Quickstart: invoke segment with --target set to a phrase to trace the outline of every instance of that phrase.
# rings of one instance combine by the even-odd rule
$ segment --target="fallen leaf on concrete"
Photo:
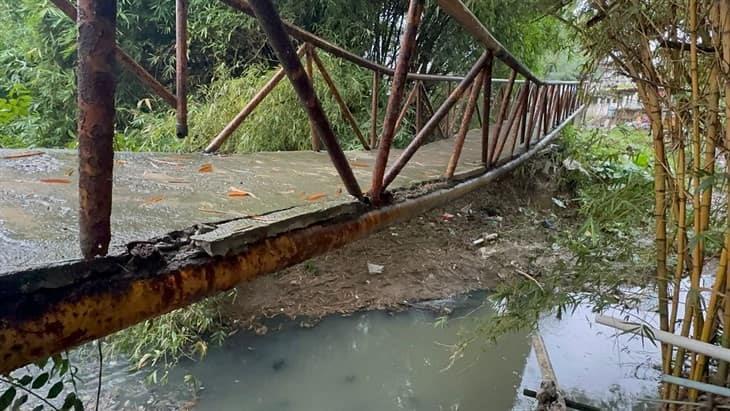
[[[316,193],[308,196],[306,198],[307,201],[315,201],[322,198],[326,196],[326,193]]]
[[[448,213],[444,213],[441,215],[441,219],[444,221],[448,221],[454,218],[455,216],[452,214]]]
[[[15,159],[31,157],[41,155],[45,154],[43,153],[45,152],[37,151],[30,151],[28,152],[23,152],[9,155],[1,157],[4,159]]]
[[[230,187],[228,193],[226,194],[230,197],[240,197],[253,196],[251,193],[237,188],[235,187]]]
[[[350,162],[351,167],[356,168],[370,168],[370,166],[369,164],[364,162],[363,162],[354,161]]]
[[[40,179],[40,181],[44,183],[55,184],[70,184],[71,180],[64,178],[48,178],[44,179]]]
[[[202,165],[201,165],[198,170],[198,172],[203,173],[209,173],[213,171],[213,166],[211,163],[207,163]]]
[[[148,198],[143,201],[143,204],[152,204],[157,203],[163,200],[165,198],[162,196],[153,196]]]

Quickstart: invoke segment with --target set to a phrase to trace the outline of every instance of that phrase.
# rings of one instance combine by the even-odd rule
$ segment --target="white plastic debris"
[[[369,274],[380,274],[384,271],[384,266],[370,263],[367,263],[367,266]]]

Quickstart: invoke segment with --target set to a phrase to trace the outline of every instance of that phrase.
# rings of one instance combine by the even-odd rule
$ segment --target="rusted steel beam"
[[[363,146],[365,150],[370,150],[370,146],[361,131],[355,119],[341,95],[334,81],[326,69],[324,64],[314,48],[310,48],[311,55],[319,71],[326,83],[339,107],[342,114],[345,120],[353,130],[356,136]]]
[[[187,52],[188,48],[187,41],[187,25],[188,9],[187,0],[176,0],[175,4],[176,22],[176,96],[177,100],[176,107],[176,133],[178,138],[185,138],[188,134],[188,119],[187,96],[188,63]]]
[[[514,86],[517,73],[514,69],[511,73],[506,89],[502,88],[502,96],[500,104],[500,110],[496,120],[495,129],[493,133],[492,143],[490,151],[491,155],[489,161],[489,165],[494,161],[494,157],[499,140],[502,128],[507,115],[512,93]]]
[[[458,163],[473,114],[477,106],[478,97],[482,87],[482,81],[484,81],[485,70],[479,71],[479,73],[473,83],[469,97],[462,119],[459,131],[455,139],[453,151],[446,169],[445,177],[449,179],[453,178]]]
[[[526,102],[523,106],[521,123],[520,124],[520,144],[524,144],[527,130],[527,125],[528,115],[530,111],[531,103],[534,104],[535,87],[537,87],[536,84],[533,88],[533,84],[527,83],[528,90],[526,98]]]
[[[292,44],[288,37],[278,14],[270,0],[252,0],[250,4],[254,10],[257,19],[268,39],[269,43],[281,64],[310,119],[314,122],[317,134],[323,141],[333,164],[341,178],[348,192],[353,196],[359,199],[363,197],[359,185],[345,156],[335,137],[334,133],[300,61]]]
[[[547,133],[552,127],[552,120],[554,115],[555,109],[555,103],[557,96],[557,85],[550,85],[550,96],[548,104],[546,108],[545,119],[545,131],[543,134]]]
[[[400,111],[396,120],[394,130],[395,135],[398,131],[409,110],[410,106],[413,104],[416,97],[417,89],[417,84],[414,84],[414,86],[409,93]]]
[[[514,103],[507,123],[507,127],[501,137],[497,134],[497,138],[499,141],[499,145],[493,153],[493,156],[490,161],[493,164],[499,162],[499,158],[500,158],[505,146],[511,135],[520,111],[523,101],[522,95],[527,91],[528,87],[522,87]]]
[[[174,109],[177,103],[175,95],[171,92],[140,65],[130,56],[115,43],[113,47],[118,64],[137,77],[141,83],[145,85]],[[77,21],[77,10],[75,6],[67,0],[50,0],[53,4],[73,21]]]
[[[223,143],[234,133],[243,122],[270,93],[286,75],[282,67],[274,75],[251,99],[244,107],[209,144],[203,152],[212,153],[218,150]],[[306,45],[301,45],[296,55],[301,58],[304,54]]]
[[[528,131],[527,139],[525,143],[526,150],[527,148],[528,150],[536,131],[539,135],[539,122],[540,115],[542,111],[543,106],[542,101],[544,99],[546,88],[545,86],[537,86],[536,98],[533,102],[533,110],[527,127]]]
[[[79,115],[78,120],[79,186],[79,236],[82,255],[87,259],[102,255],[106,255],[111,237],[110,215],[111,217],[114,152],[113,148],[115,113],[115,91],[116,87],[114,45],[116,41],[116,1],[78,0],[78,69],[77,82]]]
[[[419,148],[425,139],[433,130],[447,113],[462,96],[477,76],[482,70],[488,58],[488,54],[484,53],[473,66],[462,81],[437,110],[433,117],[425,124],[423,129],[413,139],[385,175],[383,187],[387,187],[393,181]]]
[[[517,147],[518,136],[522,141],[522,134],[525,130],[529,100],[529,96],[531,92],[531,87],[530,83],[526,83],[521,94],[522,100],[520,103],[519,109],[518,120],[511,138],[512,143],[510,151],[510,158],[514,158],[515,148]]]
[[[422,127],[423,115],[422,111],[423,107],[422,96],[422,83],[419,81],[416,82],[415,111],[415,132],[418,133]]]
[[[306,70],[306,74],[314,90],[316,96],[316,91],[314,88],[314,78],[313,63],[312,50],[311,46],[307,44],[305,47]],[[312,150],[318,153],[321,149],[320,141],[317,135],[316,127],[311,117],[307,119],[310,127],[310,135]]]
[[[486,165],[489,157],[489,134],[491,111],[492,78],[493,62],[493,55],[490,51],[489,56],[484,68],[483,113],[483,118],[481,139],[481,148],[482,146],[481,158],[482,164]]]
[[[541,122],[542,126],[542,130],[538,137],[539,138],[548,133],[549,127],[549,110],[551,103],[552,99],[553,87],[552,85],[547,85],[545,93],[545,97],[543,103],[542,117]]]
[[[383,179],[391,146],[396,129],[397,115],[402,99],[411,58],[416,46],[416,36],[421,19],[425,0],[410,0],[409,7],[407,12],[405,26],[398,55],[389,98],[384,119],[384,123],[372,176],[372,180],[370,193],[374,204],[379,205],[382,201]]]
[[[421,90],[424,104],[425,102],[425,107],[429,114],[427,114],[429,119],[434,115],[435,111],[431,102],[428,96],[428,93],[423,82],[420,82]],[[442,124],[443,123],[439,122],[435,130],[439,133],[441,139],[447,138],[446,137],[442,129]]]
[[[372,89],[371,102],[371,113],[370,136],[370,147],[375,148],[377,144],[377,129],[378,117],[379,95],[381,74],[376,71],[373,71]]]
[[[510,172],[540,151],[559,134],[557,129],[528,152],[496,169],[444,189],[378,209],[371,210],[348,219],[316,223],[308,227],[281,233],[252,243],[242,253],[223,257],[209,257],[204,253],[196,253],[191,260],[179,259],[177,264],[165,264],[165,258],[156,258],[154,254],[147,260],[127,254],[74,263],[73,272],[82,274],[70,279],[57,273],[70,268],[59,266],[34,269],[32,273],[18,272],[0,277],[0,374],[6,374],[20,367],[190,304],[212,295],[229,290],[240,283],[285,268],[340,247],[396,223],[404,221],[431,209],[451,202]],[[187,244],[175,256],[195,251]]]

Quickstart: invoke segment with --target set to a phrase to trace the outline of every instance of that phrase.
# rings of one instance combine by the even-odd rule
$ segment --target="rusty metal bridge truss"
[[[155,248],[155,238],[120,255],[106,256],[111,237],[110,219],[112,199],[115,63],[134,74],[148,88],[176,110],[178,136],[187,135],[187,0],[176,0],[176,42],[177,70],[175,95],[116,45],[116,1],[78,0],[78,9],[66,0],[50,0],[78,24],[79,238],[84,259],[28,269],[0,276],[0,374],[50,355],[108,334],[236,286],[240,282],[287,267],[346,244],[393,223],[399,222],[459,197],[516,168],[548,144],[581,111],[586,90],[576,82],[553,82],[540,80],[499,43],[460,0],[437,0],[438,6],[463,27],[485,51],[464,76],[422,74],[409,71],[425,0],[410,0],[395,68],[384,67],[344,49],[281,19],[270,0],[220,0],[232,8],[257,19],[282,67],[207,146],[206,152],[215,153],[285,76],[289,79],[310,121],[313,150],[325,149],[353,201],[341,210],[311,218],[308,223],[255,235],[220,252],[203,251],[186,230],[166,235],[174,238],[173,247]],[[416,196],[401,196],[387,189],[430,135],[451,136],[458,110],[461,118],[443,177],[430,192]],[[378,150],[368,191],[360,186],[315,93],[311,80],[316,66],[364,150]],[[362,133],[318,54],[320,50],[373,72],[370,133]],[[481,123],[481,167],[467,175],[455,175],[469,127],[475,112]],[[396,133],[410,107],[415,104],[415,137],[388,168],[389,153]],[[389,79],[390,87],[382,129],[378,132],[378,88]],[[446,85],[449,91],[441,105],[435,109],[428,95],[434,84]],[[494,79],[492,72],[497,61],[512,69],[508,80]]]

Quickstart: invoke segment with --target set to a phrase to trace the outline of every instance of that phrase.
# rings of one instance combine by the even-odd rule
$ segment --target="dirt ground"
[[[380,309],[397,310],[406,308],[416,301],[439,299],[474,290],[493,288],[498,282],[516,276],[538,281],[542,270],[557,256],[551,241],[564,219],[555,215],[566,213],[555,204],[553,197],[558,198],[555,167],[547,160],[542,159],[528,165],[506,178],[468,195],[451,204],[391,227],[339,249],[271,275],[262,277],[239,287],[235,302],[227,314],[239,326],[262,334],[268,331],[262,320],[279,316],[301,319],[303,326],[313,325],[322,317],[332,314],[347,314],[361,310]],[[371,273],[368,264],[382,266],[382,273]]]

